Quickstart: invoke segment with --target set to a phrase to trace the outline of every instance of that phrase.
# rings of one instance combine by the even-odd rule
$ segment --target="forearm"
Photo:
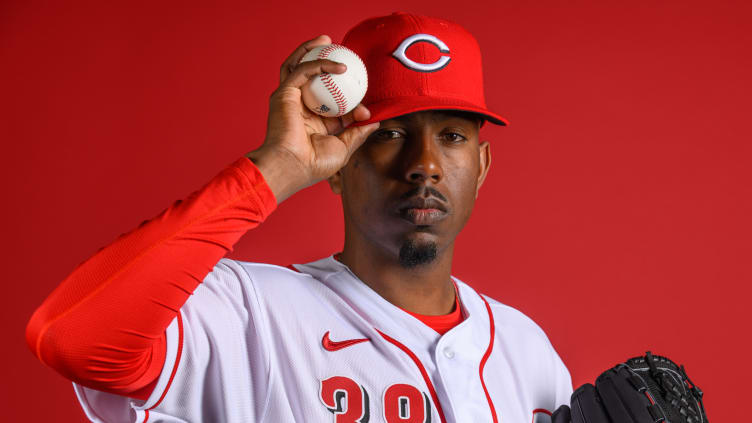
[[[40,360],[70,379],[100,390],[119,393],[133,392],[156,380],[164,360],[164,331],[183,304],[214,266],[248,230],[258,225],[276,206],[274,195],[256,166],[247,157],[242,157],[222,171],[203,187],[184,199],[177,201],[153,219],[145,221],[135,229],[123,235],[82,263],[63,281],[34,313],[27,327],[27,343]]]

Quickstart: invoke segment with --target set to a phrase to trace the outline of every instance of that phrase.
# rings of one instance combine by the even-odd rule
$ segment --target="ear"
[[[483,141],[479,146],[479,173],[477,181],[476,188],[475,198],[477,199],[480,188],[484,182],[489,170],[491,162],[491,156],[490,145],[488,141]]]
[[[337,195],[341,195],[342,191],[342,171],[341,169],[333,175],[326,179],[333,193]]]

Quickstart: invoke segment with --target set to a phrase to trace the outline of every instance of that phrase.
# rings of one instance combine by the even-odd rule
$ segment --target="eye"
[[[381,142],[399,139],[405,136],[403,133],[397,130],[383,129],[384,130],[379,130],[373,134],[372,134],[371,138],[377,141],[383,141]]]
[[[460,134],[455,132],[447,132],[441,135],[448,141],[451,143],[459,143],[463,142],[467,140],[467,138]]]

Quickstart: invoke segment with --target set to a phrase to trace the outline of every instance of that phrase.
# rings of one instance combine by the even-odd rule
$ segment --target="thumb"
[[[367,125],[348,127],[337,136],[346,144],[348,151],[348,159],[365,141],[375,130],[379,128],[381,122],[375,122]]]

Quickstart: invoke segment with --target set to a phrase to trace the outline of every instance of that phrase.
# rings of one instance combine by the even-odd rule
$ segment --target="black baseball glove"
[[[602,373],[596,380],[595,386],[588,383],[578,388],[571,397],[571,408],[563,405],[552,414],[552,423],[708,423],[702,400],[703,393],[688,377],[683,366],[678,366],[668,358],[654,355],[649,350],[645,356],[632,358]]]

